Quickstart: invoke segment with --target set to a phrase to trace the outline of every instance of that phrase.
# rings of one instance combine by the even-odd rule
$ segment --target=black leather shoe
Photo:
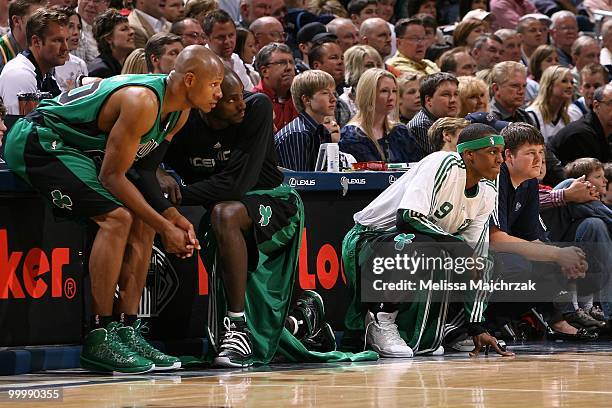
[[[591,332],[582,328],[577,331],[575,335],[564,333],[552,330],[546,334],[546,338],[549,340],[580,341],[592,341],[597,340],[598,336],[597,332]]]

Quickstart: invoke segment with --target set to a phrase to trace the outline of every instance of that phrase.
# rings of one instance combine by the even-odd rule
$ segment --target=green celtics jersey
[[[114,92],[122,88],[130,86],[139,86],[151,89],[157,96],[160,108],[154,125],[141,139],[136,159],[143,157],[157,147],[174,127],[179,119],[181,112],[172,112],[162,125],[160,116],[166,88],[166,75],[118,75],[65,92],[55,98],[42,101],[38,106],[36,110],[42,114],[44,126],[52,130],[59,136],[65,144],[82,151],[105,151],[108,133],[98,129],[98,116],[104,104]]]

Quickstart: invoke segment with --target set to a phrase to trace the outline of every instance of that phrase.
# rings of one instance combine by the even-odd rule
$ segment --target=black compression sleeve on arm
[[[126,175],[131,182],[136,186],[149,204],[153,208],[159,213],[161,213],[173,205],[164,196],[156,177],[156,171],[163,159],[169,145],[168,141],[164,140],[159,146],[146,156],[134,163]]]

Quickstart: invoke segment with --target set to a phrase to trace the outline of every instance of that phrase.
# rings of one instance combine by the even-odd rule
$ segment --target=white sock
[[[227,316],[233,318],[244,317],[245,315],[244,311],[240,312],[235,312],[227,311]]]

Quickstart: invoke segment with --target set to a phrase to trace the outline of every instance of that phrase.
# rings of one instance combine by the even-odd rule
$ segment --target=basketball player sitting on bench
[[[430,290],[421,291],[416,301],[401,303],[362,304],[359,287],[364,271],[358,262],[363,254],[376,251],[380,242],[395,243],[395,249],[404,253],[415,250],[426,256],[445,258],[441,243],[449,243],[463,257],[487,257],[488,219],[495,206],[496,191],[491,181],[495,180],[502,162],[503,140],[492,127],[482,124],[470,124],[460,133],[456,152],[435,152],[425,157],[362,210],[354,215],[355,225],[345,238],[343,244],[343,262],[349,286],[353,291],[353,298],[345,319],[345,325],[349,333],[345,337],[365,329],[366,346],[376,351],[383,357],[411,357],[415,354],[441,354],[444,350],[442,346],[444,324],[452,320],[446,318],[449,299],[448,293],[437,292],[442,296],[441,301],[430,301],[435,294]],[[466,291],[466,298],[462,312],[468,322],[468,332],[473,338],[475,345],[473,355],[478,354],[482,347],[489,346],[502,356],[514,355],[502,350],[495,339],[483,327],[482,313],[486,307],[483,294]],[[462,276],[444,268],[424,268],[415,270],[416,281],[438,281],[444,279],[457,282]],[[483,281],[491,271],[490,265],[483,272]]]
[[[172,187],[170,193],[176,202],[181,199],[183,205],[203,205],[209,212],[211,229],[203,240],[203,260],[208,266],[215,257],[211,248],[211,237],[216,240],[228,313],[220,311],[218,318],[224,321],[224,332],[217,348],[214,365],[229,367],[242,367],[257,363],[267,363],[274,357],[280,340],[283,349],[288,350],[282,339],[292,337],[281,333],[290,304],[299,249],[299,242],[303,221],[303,207],[299,195],[292,188],[281,184],[284,178],[278,168],[273,142],[272,104],[264,94],[245,93],[241,81],[233,71],[226,69],[222,87],[223,96],[214,110],[207,114],[193,109],[186,125],[175,137],[164,162],[179,175],[186,184],[180,191]],[[298,299],[287,320],[289,332],[299,338],[309,350],[330,351],[335,349],[335,338],[330,326],[323,322],[323,304],[319,294],[306,290]],[[209,322],[209,329],[216,326],[215,322]]]

